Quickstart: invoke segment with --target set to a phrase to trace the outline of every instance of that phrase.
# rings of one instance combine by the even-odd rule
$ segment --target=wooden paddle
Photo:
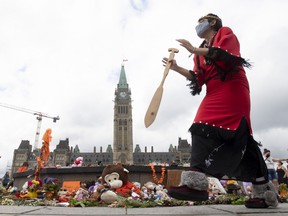
[[[171,60],[173,60],[176,52],[177,54],[179,51],[178,49],[174,48],[169,48],[168,50],[170,53],[169,58],[166,65],[161,83],[160,84],[153,96],[149,106],[146,113],[144,121],[145,125],[146,129],[147,128],[153,123],[155,119],[159,108],[163,93],[163,88],[164,82],[168,74],[169,70],[171,66]]]

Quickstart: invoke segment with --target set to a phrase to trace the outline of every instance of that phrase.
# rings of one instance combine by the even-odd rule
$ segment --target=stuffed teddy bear
[[[83,157],[77,157],[74,162],[74,164],[72,164],[72,167],[81,167],[83,163]]]
[[[22,198],[29,198],[28,193],[28,181],[27,181],[23,184],[22,189],[20,192],[20,193],[19,197]]]
[[[217,184],[213,183],[210,184],[209,182],[209,196],[221,195],[219,194],[221,194],[221,190],[218,188]]]
[[[146,182],[144,185],[144,187],[147,188],[147,189],[150,194],[153,190],[155,193],[155,189],[157,185],[154,183],[150,181]]]
[[[115,202],[113,201],[117,201],[118,196],[114,191],[110,190],[109,186],[105,186],[101,184],[98,184],[97,188],[94,190],[90,196],[89,200],[91,201],[102,202],[109,204]]]
[[[68,192],[65,188],[61,188],[58,192],[58,194],[57,192],[59,198],[58,199],[59,202],[68,202],[70,201],[72,197],[69,191]]]
[[[115,202],[113,201],[117,201],[118,196],[117,195],[114,191],[110,190],[110,186],[107,184],[103,185],[102,183],[101,185],[101,177],[99,177],[95,183],[95,184],[89,187],[88,191],[89,195],[89,199],[90,201],[103,202],[109,204]]]
[[[42,181],[39,179],[35,179],[25,182],[20,193],[20,198],[37,198],[38,194],[38,190],[42,185]]]
[[[78,201],[82,200],[86,200],[89,196],[89,194],[87,190],[83,188],[80,187],[77,191],[74,197],[74,199],[78,200]]]
[[[156,184],[155,191],[156,191],[155,194],[155,199],[158,200],[165,199],[169,199],[170,197],[168,195],[168,191],[165,189],[164,189],[163,185],[158,184],[157,186]]]
[[[103,185],[108,184],[111,190],[115,191],[115,193],[123,197],[140,197],[144,194],[143,193],[137,186],[128,180],[128,175],[129,171],[119,164],[115,164],[111,165],[108,165],[103,169],[101,178],[102,182]]]

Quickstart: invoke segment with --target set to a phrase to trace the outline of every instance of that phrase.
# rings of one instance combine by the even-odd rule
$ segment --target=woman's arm
[[[207,55],[209,51],[209,49],[207,48],[199,48],[193,47],[193,52],[192,50],[191,54],[195,54],[198,55],[207,56]]]
[[[192,76],[190,72],[188,72],[190,71],[186,69],[177,65],[177,63],[175,59],[173,59],[172,61],[171,59],[171,64],[170,69],[175,71],[182,75],[188,79],[190,79],[188,80],[192,79]],[[166,66],[168,62],[168,58],[164,57],[162,60],[162,61],[164,64],[164,66]]]
[[[285,173],[283,177],[283,178],[287,178],[288,176],[288,170],[283,166],[280,167],[284,170]]]
[[[182,46],[187,49],[187,51],[191,53],[192,54],[200,55],[205,56],[208,54],[209,50],[208,48],[197,48],[193,46],[192,45],[188,40],[184,39],[177,39],[176,42],[177,40],[180,44]]]
[[[192,79],[192,76],[190,72],[188,72],[190,71],[184,68],[180,67],[176,70],[174,70],[185,77],[190,80]]]
[[[272,161],[275,162],[287,161],[288,159],[287,158],[285,159],[276,158],[272,158]]]

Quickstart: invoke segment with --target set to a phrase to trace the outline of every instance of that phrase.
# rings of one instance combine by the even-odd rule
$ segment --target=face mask
[[[206,33],[204,32],[210,28],[210,26],[208,20],[204,20],[195,27],[197,35],[201,38],[204,33]]]

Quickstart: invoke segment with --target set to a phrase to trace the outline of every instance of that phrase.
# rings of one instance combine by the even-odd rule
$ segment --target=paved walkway
[[[128,209],[122,208],[94,207],[87,207],[83,208],[77,207],[62,207],[40,206],[35,207],[31,206],[0,206],[0,216],[23,215],[28,216],[43,215],[52,216],[65,215],[84,216],[101,215],[120,216],[129,215],[133,216],[156,215],[172,215],[176,216],[178,215],[183,216],[194,215],[217,216],[239,215],[244,216],[259,216],[265,215],[269,216],[284,215],[288,215],[288,203],[281,203],[278,207],[274,209],[270,208],[266,209],[248,209],[242,205],[210,205],[194,206],[176,207],[132,208]]]

